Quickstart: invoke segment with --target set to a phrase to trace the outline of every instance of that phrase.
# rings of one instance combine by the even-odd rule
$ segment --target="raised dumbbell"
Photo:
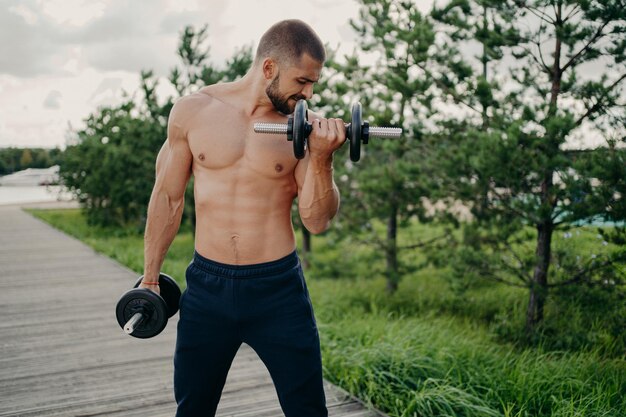
[[[178,311],[181,292],[177,283],[169,276],[161,273],[159,277],[159,283],[160,295],[146,288],[138,288],[144,276],[138,279],[133,288],[124,294],[117,303],[116,310],[117,321],[127,334],[139,338],[148,338],[156,336],[166,327],[168,320]]]
[[[307,120],[307,105],[305,100],[299,100],[296,105],[293,115],[290,115],[286,124],[282,123],[268,123],[262,122],[253,124],[255,133],[278,134],[287,134],[287,139],[293,142],[294,156],[299,159],[303,159],[305,153],[306,141],[312,130],[312,125]],[[362,108],[361,103],[357,102],[352,105],[351,114],[351,123],[345,125],[347,138],[350,142],[350,159],[355,162],[360,159],[361,143],[367,144],[370,137],[389,138],[400,138],[403,129],[394,127],[383,127],[369,126],[369,122],[363,122],[362,115]]]

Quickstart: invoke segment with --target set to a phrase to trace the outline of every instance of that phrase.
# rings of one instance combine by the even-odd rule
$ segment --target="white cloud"
[[[39,21],[37,14],[26,5],[24,4],[20,4],[13,6],[9,7],[8,10],[18,16],[22,17],[25,23],[31,26],[35,25]]]
[[[38,9],[58,25],[66,25],[79,27],[84,26],[89,22],[103,15],[107,2],[103,1],[83,0],[37,0]]]
[[[276,21],[287,18],[300,18],[311,24],[323,40],[335,46],[341,43],[344,52],[352,52],[355,37],[348,25],[348,19],[358,17],[358,5],[355,0],[266,0],[263,4],[250,0],[127,0],[0,0],[0,138],[0,146],[63,146],[67,136],[68,123],[77,129],[83,128],[83,120],[100,106],[119,104],[123,90],[133,94],[139,87],[139,70],[151,69],[162,79],[157,90],[161,98],[175,93],[165,79],[171,68],[179,63],[176,53],[180,33],[186,24],[198,27],[209,24],[210,61],[219,67],[241,46],[254,45],[263,32]]]
[[[160,44],[150,40],[143,39],[130,43],[123,40],[115,40],[107,42],[103,42],[83,50],[85,60],[89,66],[102,71],[125,71],[137,74],[142,70],[146,70],[153,69],[157,75],[165,75],[169,73],[169,69],[175,65],[176,61],[174,54],[176,44],[174,39],[162,36]]]
[[[49,92],[49,93],[46,97],[43,103],[43,107],[49,109],[57,109],[61,108],[61,103],[62,93],[57,90],[53,90]]]
[[[43,23],[32,17],[25,19],[22,11],[27,9],[25,4],[21,10],[0,8],[0,49],[2,53],[0,57],[0,73],[8,73],[20,77],[31,76],[41,73],[46,73],[50,70],[52,58],[60,49],[51,41],[51,32],[49,27],[44,21]],[[32,26],[30,22],[38,21],[37,26]]]
[[[201,6],[197,0],[166,0],[164,6],[164,11],[168,13],[173,12],[173,13],[188,12],[196,12],[200,10]]]

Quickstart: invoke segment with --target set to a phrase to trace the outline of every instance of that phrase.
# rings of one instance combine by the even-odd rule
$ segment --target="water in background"
[[[66,201],[72,201],[72,196],[63,186],[0,186],[0,205],[47,202]]]

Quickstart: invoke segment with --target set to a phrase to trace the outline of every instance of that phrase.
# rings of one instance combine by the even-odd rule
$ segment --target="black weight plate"
[[[307,104],[305,100],[299,100],[296,105],[293,116],[293,144],[294,154],[297,159],[302,159],[305,153],[306,137],[308,136],[306,132],[307,118]]]
[[[166,327],[168,319],[168,311],[164,301],[159,295],[147,289],[141,288],[136,288],[125,293],[119,301],[116,307],[116,315],[119,325],[123,328],[133,315],[140,311],[147,316],[135,329],[131,335],[138,338],[148,338],[156,336]]]
[[[178,311],[179,307],[179,303],[181,296],[181,291],[178,285],[174,279],[169,276],[165,274],[161,273],[159,279],[160,295],[164,300],[167,306],[168,312],[168,317],[172,317]]]
[[[362,107],[360,102],[355,102],[352,107],[351,123],[350,128],[350,159],[354,162],[359,161],[360,157],[361,144],[362,134]]]
[[[172,317],[179,310],[179,303],[181,295],[181,291],[178,285],[174,279],[164,273],[160,273],[159,278],[159,285],[160,295],[166,303],[168,312],[168,317]],[[140,276],[133,288],[137,288],[140,284],[144,276]]]

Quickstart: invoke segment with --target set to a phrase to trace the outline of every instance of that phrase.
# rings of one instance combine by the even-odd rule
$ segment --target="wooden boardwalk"
[[[172,318],[164,332],[153,339],[140,340],[125,335],[116,322],[114,308],[118,298],[135,282],[136,274],[83,244],[36,219],[14,206],[0,207],[0,416],[173,416],[175,412],[173,393],[173,356],[177,315]],[[253,350],[244,344],[236,357],[228,377],[218,410],[218,416],[283,416],[268,372]],[[338,388],[326,383],[327,404],[330,416],[371,417],[383,415],[370,410]]]

